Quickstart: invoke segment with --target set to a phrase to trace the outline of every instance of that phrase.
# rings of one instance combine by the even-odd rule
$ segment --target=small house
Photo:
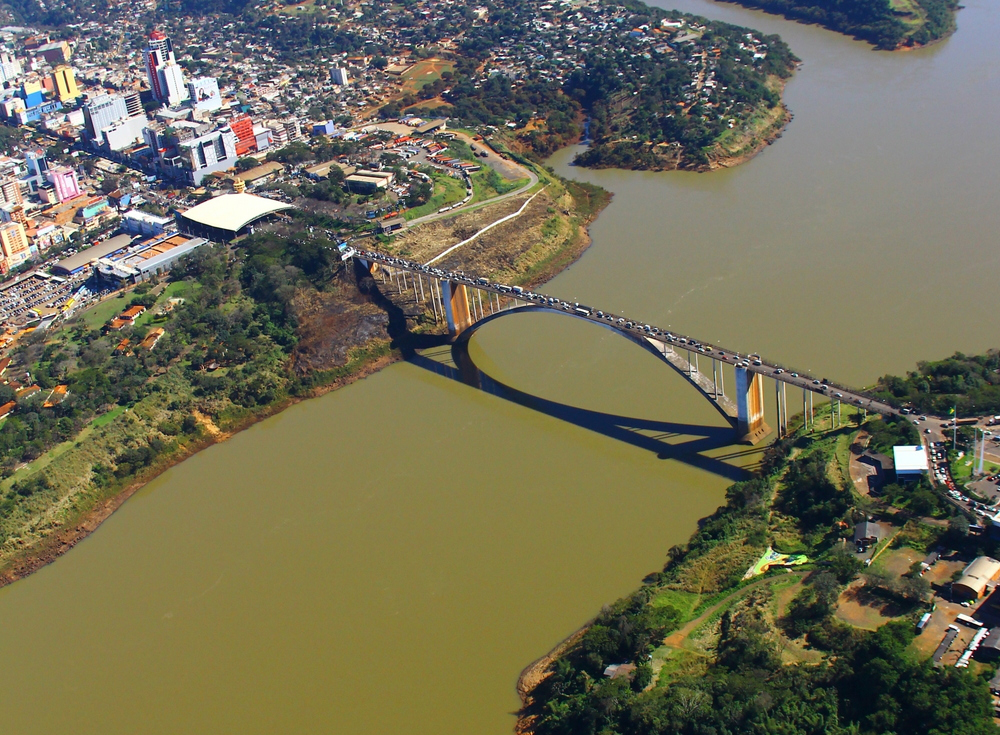
[[[857,524],[855,528],[854,541],[859,553],[865,552],[872,546],[876,545],[882,536],[882,530],[879,524],[869,521],[865,521]]]

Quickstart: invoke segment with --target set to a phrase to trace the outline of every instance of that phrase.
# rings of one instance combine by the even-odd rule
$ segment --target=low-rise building
[[[900,481],[915,480],[929,471],[929,462],[925,448],[921,445],[907,446],[893,446],[893,461],[896,479]]]
[[[1000,573],[1000,561],[982,555],[969,564],[963,571],[960,579],[952,583],[952,596],[963,599],[979,599],[991,588],[994,581]]]

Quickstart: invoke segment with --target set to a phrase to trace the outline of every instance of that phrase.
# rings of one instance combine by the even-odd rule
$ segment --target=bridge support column
[[[779,439],[784,436],[783,429],[782,403],[781,400],[781,391],[782,381],[775,380],[776,398],[777,433]]]
[[[454,339],[474,322],[470,313],[468,294],[464,284],[442,281],[444,307],[450,336]]]
[[[761,441],[770,431],[764,421],[764,404],[763,377],[759,374],[740,367],[736,367],[736,376],[737,428],[740,440],[755,444]]]

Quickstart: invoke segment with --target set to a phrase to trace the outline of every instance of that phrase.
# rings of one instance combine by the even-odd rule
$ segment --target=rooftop
[[[224,230],[237,231],[257,219],[276,212],[291,209],[292,205],[275,201],[245,193],[218,196],[186,211],[182,216],[187,220],[210,227]]]
[[[73,255],[58,262],[54,268],[67,273],[72,273],[100,258],[104,257],[129,245],[132,239],[130,235],[117,235],[80,251]]]
[[[920,445],[914,446],[893,446],[893,457],[895,469],[897,473],[918,472],[924,472],[928,471],[929,467],[927,455],[924,447]]]

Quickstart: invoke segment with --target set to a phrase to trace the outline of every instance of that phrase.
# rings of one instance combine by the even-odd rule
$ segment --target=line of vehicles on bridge
[[[825,379],[812,379],[795,372],[786,372],[784,368],[764,364],[759,354],[751,354],[741,357],[739,353],[699,342],[692,338],[674,334],[668,331],[621,316],[616,316],[576,302],[571,302],[526,290],[521,287],[491,282],[485,277],[474,278],[462,272],[452,272],[428,265],[421,265],[405,259],[365,250],[357,250],[360,257],[403,269],[501,294],[527,303],[565,311],[580,317],[605,322],[610,326],[658,339],[673,344],[683,345],[683,349],[699,352],[714,359],[729,363],[737,367],[764,374],[768,372],[776,379],[794,383],[808,389],[822,393],[836,399],[848,401],[886,413],[897,413],[895,409],[863,399],[858,394],[845,397],[842,392],[835,391],[831,393],[832,385]]]

